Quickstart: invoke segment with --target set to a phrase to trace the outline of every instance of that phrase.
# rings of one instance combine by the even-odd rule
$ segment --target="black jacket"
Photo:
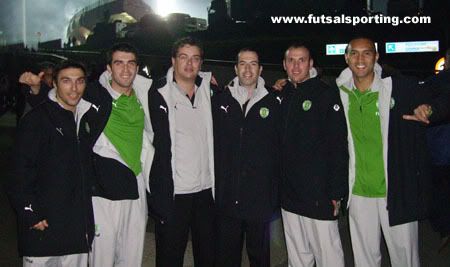
[[[282,102],[283,116],[282,161],[283,177],[281,187],[281,202],[282,208],[290,212],[315,219],[326,220],[334,220],[332,200],[340,200],[348,195],[348,153],[346,121],[338,90],[328,86],[318,78],[312,78],[300,83],[296,89],[291,83],[287,83],[278,97]]]
[[[388,156],[388,191],[387,199],[390,225],[397,225],[426,218],[428,214],[432,191],[431,184],[430,155],[426,145],[426,125],[413,121],[406,121],[401,117],[405,114],[411,114],[418,105],[426,103],[431,104],[433,112],[430,118],[431,122],[444,120],[450,113],[450,85],[443,87],[432,86],[432,87],[418,85],[417,80],[403,77],[392,77],[392,97],[395,101],[395,106],[390,110],[389,115]]]
[[[273,213],[279,206],[278,188],[280,176],[280,133],[281,115],[279,103],[273,94],[268,93],[249,108],[246,116],[239,103],[232,95],[228,87],[224,91],[213,96],[214,145],[215,151],[216,205],[218,213],[246,220],[266,221],[271,219]],[[263,114],[261,110],[268,110],[268,115]],[[257,90],[266,90],[264,87]]]
[[[101,197],[112,200],[138,199],[139,195],[136,177],[132,170],[115,159],[103,157],[93,152],[94,177],[91,181],[92,195]],[[108,91],[98,82],[94,82],[89,85],[85,92],[83,98],[92,103],[96,112],[88,114],[87,120],[90,122],[90,129],[93,141],[95,142],[103,131],[108,121],[112,108],[112,98]]]
[[[89,183],[93,196],[97,196],[112,200],[135,199],[139,198],[136,176],[134,174],[131,169],[114,159],[101,156],[93,152],[92,161],[94,168],[94,174],[90,179]],[[89,123],[89,128],[91,141],[95,144],[100,135],[103,131],[108,121],[112,108],[112,98],[108,91],[97,81],[89,83],[82,98],[93,104],[93,108],[95,112],[86,113],[86,119]],[[30,95],[28,101],[33,107],[47,99],[48,89],[44,83],[42,83],[39,95]],[[30,91],[29,86],[26,91]]]
[[[47,99],[23,117],[18,126],[14,160],[15,180],[11,182],[10,195],[12,203],[18,213],[19,253],[26,256],[58,256],[62,255],[88,252],[92,241],[94,231],[92,207],[89,189],[87,184],[92,172],[90,160],[92,141],[86,126],[86,120],[87,114],[93,112],[92,108],[82,117],[77,138],[76,125],[72,112],[65,110],[56,103]],[[42,231],[30,229],[33,225],[44,219],[48,221],[49,227]]]
[[[431,156],[433,165],[443,166],[444,165],[450,165],[450,115],[446,119],[438,123],[433,124],[432,127],[427,128],[427,141]],[[424,85],[429,87],[429,88],[450,86],[450,68],[441,72],[437,75],[434,75],[427,79]]]

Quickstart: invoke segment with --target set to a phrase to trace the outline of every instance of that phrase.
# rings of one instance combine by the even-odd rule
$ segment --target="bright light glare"
[[[174,13],[177,7],[176,6],[176,0],[157,0],[157,2],[154,11],[155,9],[155,13],[159,14],[161,16],[165,16],[171,13]]]
[[[443,70],[444,70],[445,58],[446,57],[442,57],[436,62],[435,67],[435,72],[436,74]]]

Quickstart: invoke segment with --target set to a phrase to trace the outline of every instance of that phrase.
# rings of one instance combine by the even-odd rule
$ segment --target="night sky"
[[[66,33],[66,28],[71,17],[80,9],[96,1],[94,0],[72,0],[68,1],[54,0],[26,0],[27,6],[26,10],[27,14],[27,38],[29,43],[37,43],[39,31],[41,34],[40,40],[43,41],[61,38],[64,40]],[[0,0],[0,29],[2,37],[6,39],[8,43],[17,43],[22,41],[22,0]],[[177,12],[187,13],[195,17],[207,18],[207,7],[212,0],[143,0],[149,4],[156,13],[162,14]]]

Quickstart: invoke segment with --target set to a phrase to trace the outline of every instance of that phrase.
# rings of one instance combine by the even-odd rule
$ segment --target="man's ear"
[[[238,70],[236,65],[234,66],[235,74],[238,75]]]
[[[106,68],[109,73],[112,73],[111,67],[108,63],[106,67]]]

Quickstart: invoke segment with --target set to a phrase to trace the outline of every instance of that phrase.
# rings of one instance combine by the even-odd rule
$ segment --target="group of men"
[[[336,86],[329,86],[318,79],[310,49],[301,43],[292,44],[285,52],[283,62],[288,78],[277,83],[275,92],[267,88],[261,75],[262,69],[257,50],[242,48],[236,56],[235,78],[222,89],[212,84],[212,74],[201,71],[204,55],[202,45],[198,40],[188,37],[174,43],[171,57],[172,65],[165,78],[153,81],[138,75],[138,53],[131,45],[122,43],[114,45],[107,55],[107,69],[94,84],[86,85],[86,70],[82,64],[70,61],[63,62],[54,68],[54,87],[43,100],[21,119],[18,130],[15,161],[16,179],[11,188],[11,198],[19,216],[19,244],[25,266],[141,266],[148,207],[149,215],[155,218],[156,267],[182,266],[188,237],[191,232],[195,266],[240,266],[244,238],[251,266],[270,266],[270,222],[280,205],[290,266],[345,266],[337,222],[341,205],[349,209],[350,230],[356,266],[381,266],[380,244],[381,225],[393,266],[419,266],[417,221],[425,217],[429,168],[425,140],[425,125],[448,116],[449,93],[446,88],[426,88],[413,79],[382,76],[374,43],[368,38],[356,38],[350,41],[344,56],[348,66],[336,80]],[[24,72],[19,81],[29,86],[31,95],[38,94],[41,84],[39,75]]]

